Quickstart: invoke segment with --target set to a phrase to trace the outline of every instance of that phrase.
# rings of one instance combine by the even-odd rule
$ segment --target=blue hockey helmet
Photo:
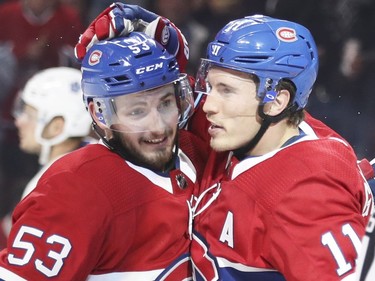
[[[277,19],[261,15],[254,15],[235,20],[227,24],[224,28],[219,31],[214,40],[208,46],[206,59],[202,59],[201,65],[197,75],[196,92],[205,92],[205,79],[210,66],[214,65],[256,75],[259,79],[259,85],[257,95],[265,102],[271,101],[275,98],[276,94],[275,88],[281,79],[287,79],[294,83],[296,90],[294,101],[298,109],[304,108],[306,105],[318,72],[318,54],[315,42],[308,29],[296,23],[284,20]]]
[[[92,46],[82,61],[82,86],[84,101],[87,107],[90,101],[93,100],[96,106],[101,105],[97,109],[97,115],[100,121],[110,127],[112,118],[116,113],[116,108],[113,103],[114,98],[121,96],[140,93],[168,85],[173,83],[179,111],[179,120],[177,120],[180,126],[184,125],[191,114],[193,109],[193,99],[192,90],[190,84],[186,75],[180,73],[176,58],[168,53],[159,43],[143,33],[137,32],[133,32],[124,37],[120,37],[105,41],[101,41]]]

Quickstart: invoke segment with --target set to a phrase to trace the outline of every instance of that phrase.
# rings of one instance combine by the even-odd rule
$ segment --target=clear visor
[[[220,126],[222,119],[245,118],[255,118],[257,115],[257,109],[261,100],[257,95],[258,81],[256,77],[249,73],[240,71],[236,69],[231,68],[220,65],[207,60],[203,60],[197,74],[195,89],[198,94],[202,96],[207,111],[216,110],[216,112],[225,107],[225,113],[218,114],[210,121],[215,122],[217,126]],[[241,119],[238,119],[236,122],[240,123],[245,121]]]
[[[194,90],[198,95],[208,94],[210,90],[210,88],[209,84],[207,80],[207,75],[209,70],[211,66],[212,65],[210,61],[203,59],[201,59],[201,62],[198,70],[196,75],[195,86]]]
[[[258,79],[255,75],[235,69],[224,64],[219,64],[202,58],[200,66],[197,73],[195,85],[195,92],[200,95],[212,95],[212,88],[215,84],[217,93],[214,97],[221,98],[225,97],[224,93],[235,92],[241,90],[241,86],[239,82],[242,82],[254,84],[256,91],[258,87]]]
[[[260,98],[262,103],[265,103],[273,101],[276,95],[275,89],[277,84],[281,77],[272,77],[274,78],[260,76],[256,71],[252,72],[248,70],[245,71],[226,64],[219,64],[215,62],[206,59],[202,59],[200,66],[197,73],[195,85],[195,92],[201,96],[210,94],[211,88],[210,84],[207,78],[209,71],[213,68],[221,68],[248,75],[257,85],[256,90],[258,98]],[[249,79],[244,76],[243,78],[239,77],[238,76],[238,80],[244,81]]]
[[[110,98],[94,98],[94,102],[96,114],[99,120],[111,130],[129,133],[134,133],[147,132],[157,130],[165,130],[165,128],[179,125],[180,127],[184,125],[193,112],[193,100],[192,91],[186,75],[182,75],[178,79],[168,84],[150,90],[138,92],[131,94],[127,94]]]
[[[199,67],[196,78],[195,89],[194,89],[196,93],[201,94],[209,94],[211,90],[211,88],[207,78],[210,69],[214,68],[231,70],[239,73],[248,73],[232,67],[232,66],[224,64],[219,64],[215,62],[205,59],[201,59],[200,67]],[[249,78],[243,79],[239,77],[237,78],[240,80],[246,80]],[[255,73],[254,76],[252,77],[256,77]]]

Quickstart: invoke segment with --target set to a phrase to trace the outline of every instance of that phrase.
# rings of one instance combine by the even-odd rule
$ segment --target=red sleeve
[[[7,248],[0,253],[0,280],[18,280],[11,279],[6,271],[10,271],[27,280],[50,280],[54,277],[59,280],[85,280],[97,261],[100,248],[96,245],[101,245],[105,238],[103,229],[109,221],[108,217],[110,208],[107,201],[100,192],[85,192],[88,188],[89,182],[77,179],[77,175],[69,173],[60,173],[37,185],[36,189],[16,207],[13,217],[14,224],[9,237]],[[85,210],[80,206],[92,206],[92,210]],[[67,192],[66,187],[76,192]]]
[[[294,172],[302,175],[294,175],[295,181],[293,187],[285,194],[268,220],[271,227],[267,236],[269,248],[267,254],[272,264],[280,271],[288,281],[341,280],[354,273],[357,255],[361,245],[361,239],[364,234],[365,227],[369,218],[370,204],[372,204],[372,198],[359,171],[355,169],[355,159],[346,148],[342,149],[339,144],[336,149],[342,159],[320,159],[315,161],[316,168],[300,163],[300,169]]]
[[[341,139],[348,143],[345,139],[331,128],[326,125],[322,122],[312,117],[309,113],[305,112],[305,122],[311,126],[318,137],[322,138],[323,137],[333,137]],[[374,178],[374,170],[373,168],[367,159],[363,159],[359,161],[359,165],[364,175],[367,180]]]

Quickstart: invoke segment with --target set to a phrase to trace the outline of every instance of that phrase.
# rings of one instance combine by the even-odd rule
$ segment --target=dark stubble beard
[[[122,157],[136,165],[150,169],[159,172],[164,172],[172,166],[171,162],[175,161],[173,154],[173,147],[159,150],[160,151],[153,151],[153,157],[147,157],[147,154],[142,152],[139,148],[135,147],[132,143],[127,141],[125,136],[119,132],[113,131],[113,138],[110,143],[115,144],[117,150]],[[173,130],[171,129],[164,134],[169,137],[173,134]],[[177,132],[173,143],[176,145],[177,141]]]

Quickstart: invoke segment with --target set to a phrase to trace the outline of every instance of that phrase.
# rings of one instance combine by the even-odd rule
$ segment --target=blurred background
[[[217,31],[231,20],[248,15],[260,13],[298,22],[310,29],[318,45],[320,60],[320,68],[318,78],[307,108],[310,113],[330,126],[348,140],[354,148],[359,158],[375,158],[375,91],[372,84],[375,78],[375,0],[369,0],[237,0],[140,0],[125,2],[131,4],[138,4],[170,19],[182,30],[190,45],[190,60],[187,72],[193,75],[198,66],[200,58],[205,56],[207,42],[213,39]],[[53,66],[69,66],[79,68],[79,64],[74,59],[73,48],[79,36],[93,19],[113,1],[101,0],[0,0],[0,165],[0,217],[10,211],[19,200],[26,184],[39,169],[37,156],[27,154],[19,150],[17,132],[12,115],[12,110],[15,97],[24,84],[36,71]]]

